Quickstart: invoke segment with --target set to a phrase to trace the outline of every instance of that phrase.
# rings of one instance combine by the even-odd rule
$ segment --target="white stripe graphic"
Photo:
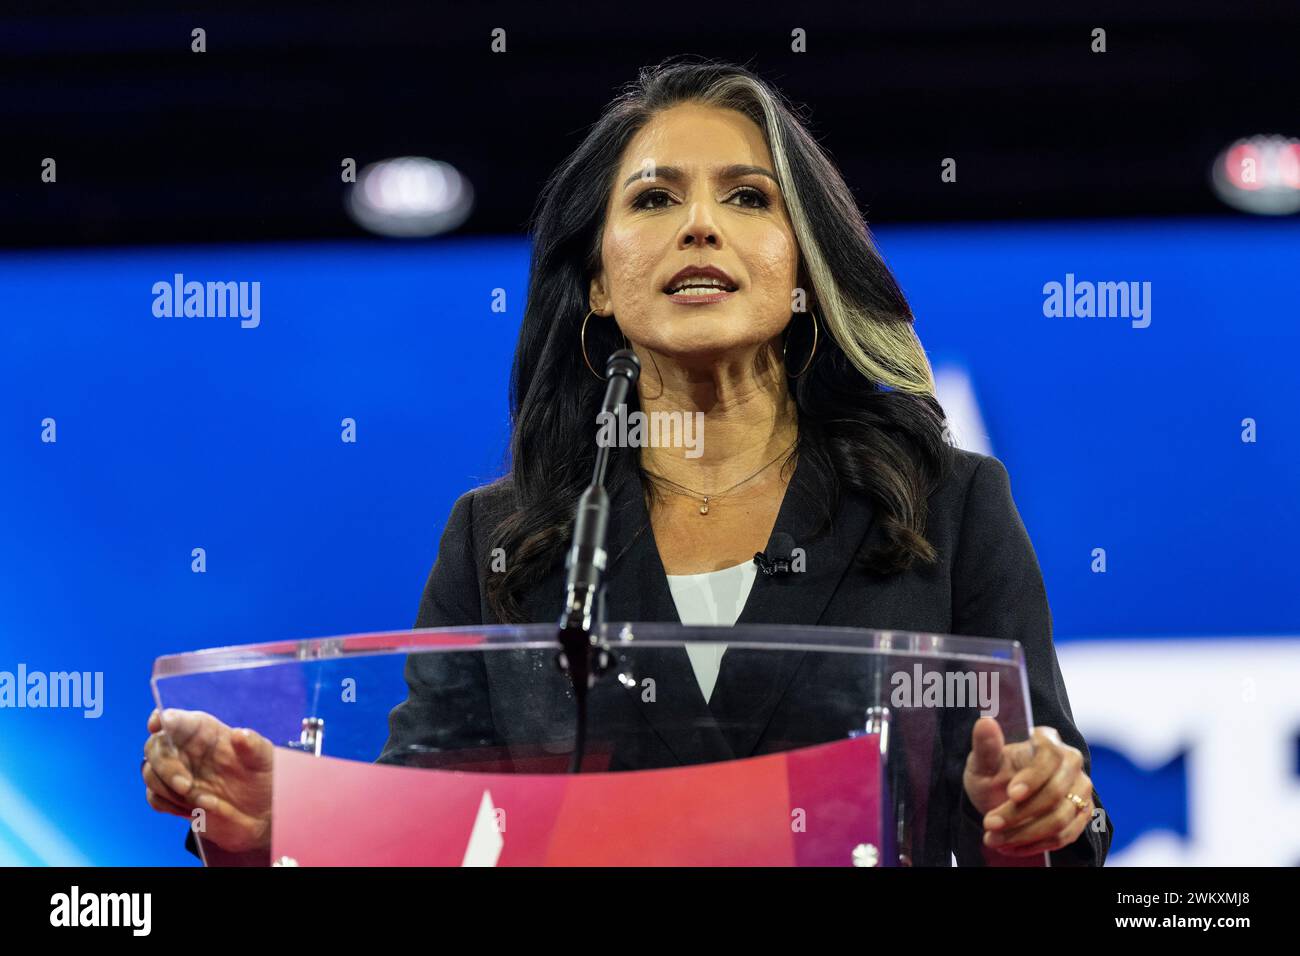
[[[949,425],[955,444],[962,449],[986,455],[993,455],[991,445],[968,372],[959,366],[949,365],[935,369],[936,397],[946,413]]]
[[[93,865],[64,834],[52,823],[15,787],[0,775],[0,819],[9,830],[14,833],[28,851],[39,860],[42,865],[83,867]],[[21,861],[14,859],[15,865]]]
[[[504,845],[504,839],[497,826],[496,811],[489,791],[485,789],[469,839],[462,862],[462,867],[495,867]]]

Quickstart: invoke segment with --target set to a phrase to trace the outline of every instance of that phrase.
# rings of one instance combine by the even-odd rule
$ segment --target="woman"
[[[848,186],[779,94],[743,67],[678,59],[642,72],[638,83],[618,97],[548,185],[535,215],[530,287],[512,378],[512,469],[505,479],[462,495],[452,510],[415,626],[558,620],[574,503],[590,479],[605,360],[618,347],[634,348],[643,369],[629,408],[701,421],[703,441],[693,448],[655,446],[610,456],[609,619],[698,623],[798,623],[962,634],[1020,640],[1026,654],[1036,726],[1031,742],[1006,744],[994,719],[974,723],[967,760],[951,770],[945,840],[961,863],[1050,852],[1053,864],[1101,865],[1111,829],[1094,825],[1100,803],[1089,778],[1086,744],[1075,727],[1051,639],[1050,615],[1036,559],[999,462],[949,445],[931,371],[903,294],[874,247]],[[269,826],[269,742],[199,713],[169,713],[150,717],[144,774],[152,807],[187,817],[193,805],[208,808],[208,838],[228,863],[264,859]],[[459,676],[419,671],[447,655],[423,655],[424,663],[407,663],[412,696],[392,713],[388,756],[411,743],[490,738],[493,727],[447,727],[425,694]],[[753,555],[791,540],[809,555],[809,566],[795,591],[755,574]],[[729,659],[700,652],[690,662],[704,699],[727,681]],[[475,693],[493,692],[482,674],[473,674]],[[674,754],[647,756],[645,765],[671,764]]]

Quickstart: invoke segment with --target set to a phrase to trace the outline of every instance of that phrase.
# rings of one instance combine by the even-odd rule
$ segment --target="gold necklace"
[[[709,512],[709,500],[722,497],[736,488],[751,480],[787,454],[797,444],[797,440],[780,454],[747,477],[720,492],[705,494],[653,472],[643,469],[648,476],[687,493],[692,497],[700,498],[702,502],[699,508],[699,513],[706,516]]]

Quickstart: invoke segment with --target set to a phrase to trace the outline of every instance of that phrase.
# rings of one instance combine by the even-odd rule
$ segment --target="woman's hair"
[[[928,496],[946,477],[952,455],[928,360],[913,328],[913,317],[904,295],[876,249],[855,200],[834,165],[781,94],[743,66],[691,58],[672,58],[647,69],[614,99],[581,144],[546,183],[531,219],[533,247],[527,302],[512,369],[510,472],[513,508],[495,529],[495,546],[505,549],[507,571],[488,576],[488,604],[501,621],[522,621],[521,594],[554,569],[568,547],[576,501],[591,479],[596,447],[593,431],[605,387],[588,369],[578,345],[592,277],[599,271],[605,212],[625,147],[656,113],[686,102],[740,111],[754,121],[765,135],[800,252],[799,279],[821,330],[811,364],[800,374],[812,343],[810,320],[792,313],[788,374],[798,413],[799,437],[795,452],[819,485],[828,521],[843,487],[869,497],[884,531],[884,544],[864,559],[866,572],[889,575],[937,557],[925,536]],[[593,366],[600,370],[607,355],[624,344],[613,322],[591,322],[585,339]],[[607,475],[609,488],[639,476],[634,455],[611,455]],[[639,405],[635,392],[628,399],[629,413]]]

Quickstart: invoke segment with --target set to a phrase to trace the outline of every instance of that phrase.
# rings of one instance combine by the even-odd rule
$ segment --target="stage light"
[[[1300,140],[1276,135],[1258,135],[1236,141],[1220,153],[1213,166],[1212,179],[1215,192],[1225,203],[1245,212],[1267,215],[1286,215],[1300,210]]]
[[[362,169],[347,195],[346,206],[353,219],[366,230],[385,236],[405,238],[427,237],[455,229],[468,218],[473,205],[473,190],[467,178],[451,165],[424,157],[399,157],[370,164]]]

